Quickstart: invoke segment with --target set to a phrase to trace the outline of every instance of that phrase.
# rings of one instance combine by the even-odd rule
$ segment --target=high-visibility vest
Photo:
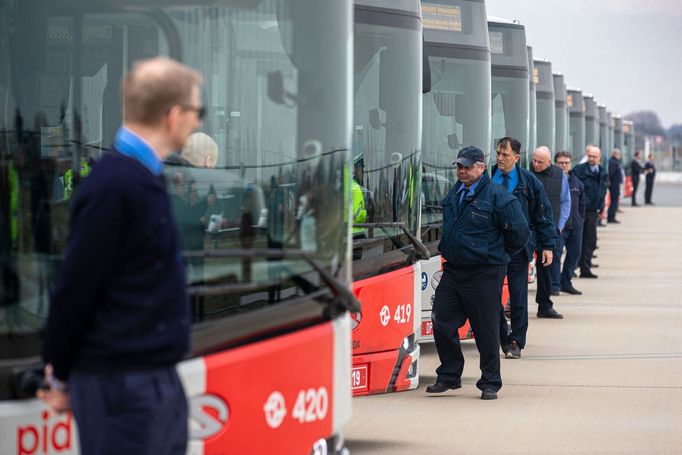
[[[367,212],[365,207],[365,203],[363,189],[361,185],[357,181],[353,179],[351,184],[352,202],[352,209],[353,223],[365,223],[367,216]],[[353,227],[353,234],[364,233],[366,229],[359,227]]]
[[[65,172],[64,177],[64,199],[68,200],[72,197],[73,193],[73,169],[70,169]],[[81,158],[80,165],[80,177],[84,178],[90,174],[91,168],[87,161],[83,158]]]

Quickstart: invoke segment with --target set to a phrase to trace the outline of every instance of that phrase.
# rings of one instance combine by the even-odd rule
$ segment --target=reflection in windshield
[[[495,145],[500,138],[507,136],[514,137],[522,143],[520,166],[527,167],[528,162],[529,112],[529,87],[528,80],[524,78],[516,78],[493,76],[492,81],[492,141],[491,150],[495,150]],[[495,155],[491,153],[490,166],[494,165]]]
[[[356,178],[365,196],[366,224],[389,222],[403,222],[413,233],[418,228],[420,212],[419,193],[421,122],[421,89],[422,67],[417,62],[422,62],[422,44],[419,29],[419,19],[415,17],[411,28],[396,28],[355,22],[355,68],[353,152],[356,161],[362,158],[364,166],[361,182]],[[411,245],[399,228],[385,227],[355,232],[354,259],[374,257],[378,263],[374,269],[374,274],[386,263],[397,259],[381,258],[385,253]],[[404,254],[398,253],[398,266],[406,264]]]
[[[458,151],[462,148],[472,144],[487,151],[490,134],[490,98],[489,94],[490,74],[490,62],[437,57],[429,57],[432,79],[432,91],[424,96],[423,152],[422,199],[422,225],[427,226],[442,222],[441,202],[456,182],[456,173],[453,164]]]
[[[206,258],[204,253],[246,249],[282,249],[313,252],[318,262],[335,275],[341,273],[346,255],[343,221],[344,170],[348,159],[348,79],[345,34],[347,5],[306,0],[289,1],[265,0],[245,3],[249,9],[227,7],[224,2],[203,6],[176,7],[145,9],[145,2],[138,3],[139,12],[108,12],[61,10],[52,2],[14,2],[11,14],[5,2],[0,3],[0,308],[0,334],[32,334],[40,328],[47,313],[49,289],[56,275],[67,236],[69,202],[79,183],[108,148],[121,121],[119,85],[122,76],[135,60],[163,54],[178,58],[204,74],[202,101],[208,113],[191,147],[174,155],[164,168],[187,259],[188,279],[192,284],[235,285],[236,291],[195,301],[195,316],[198,321],[267,306],[303,291],[292,280],[303,274],[317,287],[322,284],[305,260],[271,257],[249,258],[227,256]]]

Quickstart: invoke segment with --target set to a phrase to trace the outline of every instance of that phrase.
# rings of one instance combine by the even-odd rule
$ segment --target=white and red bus
[[[353,177],[363,190],[366,215],[365,222],[353,224],[353,291],[362,303],[362,311],[354,315],[352,389],[354,395],[391,392],[417,388],[419,376],[418,363],[419,351],[418,340],[420,320],[420,259],[428,256],[428,251],[419,240],[420,210],[421,140],[421,117],[423,78],[422,28],[419,0],[355,0],[353,150],[356,164]]]
[[[423,148],[422,205],[422,240],[431,252],[431,258],[422,262],[421,293],[422,312],[420,333],[423,340],[433,340],[431,313],[434,294],[442,273],[442,258],[437,250],[442,234],[443,215],[441,202],[456,182],[456,170],[453,164],[458,151],[465,146],[474,145],[485,151],[489,149],[491,129],[491,61],[485,2],[480,0],[436,0],[422,3],[422,10],[426,47],[431,73],[431,92],[424,95],[424,110],[422,144]],[[468,322],[459,329],[460,339],[472,338],[472,333]]]
[[[288,0],[0,0],[0,452],[21,455],[78,453],[77,427],[70,415],[54,416],[33,396],[41,380],[40,335],[49,307],[48,291],[56,276],[67,236],[69,193],[65,187],[67,171],[76,186],[94,161],[106,152],[121,121],[120,80],[135,60],[165,54],[198,69],[204,75],[203,104],[209,109],[201,130],[219,152],[216,168],[191,167],[181,160],[166,166],[169,188],[185,245],[194,322],[192,331],[193,351],[178,367],[190,402],[190,454],[252,453],[344,453],[341,431],[351,414],[351,320],[347,312],[360,309],[350,288],[351,232],[345,218],[352,112],[352,5],[350,1]]]

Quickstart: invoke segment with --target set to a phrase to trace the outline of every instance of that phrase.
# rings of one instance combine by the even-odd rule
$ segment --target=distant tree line
[[[624,118],[635,122],[636,147],[642,148],[644,143],[644,136],[660,136],[664,137],[669,141],[675,144],[682,144],[682,124],[675,124],[666,130],[663,126],[657,113],[649,110],[644,110],[627,114]]]

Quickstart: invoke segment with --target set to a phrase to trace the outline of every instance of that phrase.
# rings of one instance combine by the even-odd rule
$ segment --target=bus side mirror
[[[448,143],[448,147],[453,150],[459,150],[463,144],[459,143],[458,135],[455,133],[447,135],[447,139]]]
[[[380,110],[378,109],[373,109],[369,111],[369,121],[370,125],[373,129],[377,130],[381,129],[382,126]]]
[[[441,92],[433,92],[433,99],[440,116],[445,117],[456,117],[456,97],[457,97],[455,93]]]
[[[430,64],[427,52],[427,48],[423,36],[423,56],[422,89],[422,93],[425,94],[431,92],[431,84],[432,86]]]
[[[283,76],[281,71],[272,71],[267,73],[267,89],[268,97],[274,102],[278,104],[284,104],[285,100],[286,92],[284,88]]]

